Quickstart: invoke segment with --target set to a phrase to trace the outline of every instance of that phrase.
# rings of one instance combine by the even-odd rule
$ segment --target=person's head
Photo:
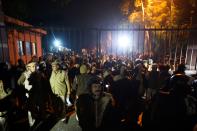
[[[22,59],[18,59],[18,65],[22,66],[21,65],[23,66],[24,65],[24,61]]]
[[[179,64],[178,67],[177,71],[184,73],[186,69],[185,64]]]
[[[85,66],[84,64],[80,66],[80,73],[83,74],[87,73],[88,70],[86,64]]]
[[[106,69],[107,70],[104,70],[103,74],[103,78],[105,78],[111,74],[110,70]]]
[[[95,66],[94,65],[91,69],[91,73],[94,74],[95,74],[97,70]]]
[[[42,61],[43,62],[40,62],[39,66],[39,70],[42,71],[44,71],[46,68],[46,63]]]
[[[58,60],[54,60],[56,61],[52,62],[51,66],[52,64],[52,70],[54,71],[58,71],[60,68],[60,62]]]
[[[73,65],[75,66],[73,67],[79,68],[81,66],[77,63]]]
[[[110,55],[109,57],[109,61],[112,61],[113,59],[113,55]]]
[[[120,75],[125,76],[126,74],[126,66],[124,65],[123,64],[120,68]]]
[[[93,76],[93,77],[89,79],[88,83],[88,87],[91,95],[92,94],[93,95],[95,99],[97,99],[101,96],[102,92],[102,90],[101,79],[99,77],[95,76]]]
[[[27,71],[30,71],[31,73],[36,71],[36,63],[32,61],[31,61],[26,65]]]
[[[136,65],[136,70],[137,68],[139,74],[140,73],[144,70],[143,64],[140,63]]]
[[[36,62],[40,61],[39,60],[37,56],[32,56],[32,57],[31,61]]]
[[[43,61],[43,57],[41,56],[37,59],[40,59],[38,60],[39,62]]]

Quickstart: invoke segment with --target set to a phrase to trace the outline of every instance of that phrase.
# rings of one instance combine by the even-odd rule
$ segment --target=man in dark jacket
[[[118,115],[114,107],[114,101],[112,95],[108,93],[103,92],[102,89],[101,82],[99,78],[97,77],[92,77],[88,82],[88,87],[90,92],[87,94],[80,95],[78,99],[77,100],[76,105],[77,111],[77,115],[79,119],[79,124],[82,128],[82,130],[87,131],[101,131],[107,129],[118,129]]]

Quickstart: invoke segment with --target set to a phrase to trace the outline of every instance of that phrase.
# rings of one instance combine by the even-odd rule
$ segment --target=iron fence
[[[62,40],[62,46],[69,48],[75,51],[80,52],[84,48],[91,49],[96,51],[98,56],[102,54],[109,54],[120,55],[129,57],[133,59],[141,57],[146,58],[152,58],[156,62],[176,65],[180,63],[185,63],[189,69],[196,69],[197,49],[197,37],[196,39],[197,28],[183,28],[181,27],[175,28],[159,27],[161,28],[146,27],[118,28],[78,28],[56,27],[42,27],[47,31],[47,35],[43,37],[42,46],[44,52],[48,52],[54,50],[55,48],[53,44],[53,41],[58,38]],[[8,30],[12,29],[21,30],[37,29],[41,27],[15,27],[11,26],[7,27],[0,26],[0,61],[9,61],[8,34]],[[124,41],[121,41],[121,37],[124,37],[128,40]]]

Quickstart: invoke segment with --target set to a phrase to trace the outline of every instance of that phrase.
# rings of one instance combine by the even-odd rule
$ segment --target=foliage
[[[196,4],[195,0],[147,0],[135,0],[133,4],[132,4],[131,0],[123,0],[123,2],[121,6],[121,10],[123,14],[127,16],[129,21],[132,23],[139,23],[143,24],[141,25],[158,27],[163,26],[169,26],[176,27],[180,25],[185,26],[190,26],[191,24],[191,17],[195,10],[193,9],[196,8]]]
[[[133,12],[134,2],[135,1],[127,0],[123,0],[123,2],[122,2],[120,7],[123,14],[125,15],[129,15],[131,12],[132,10]]]
[[[123,0],[121,7],[122,14],[125,15],[130,23],[143,26],[147,28],[151,27],[152,28],[170,28],[189,27],[197,25],[197,18],[193,16],[197,15],[197,1],[195,0]],[[187,43],[188,38],[195,35],[194,33],[186,31],[168,31],[162,30],[164,31],[145,31],[144,34],[144,46],[143,48],[145,53],[151,54],[151,53],[155,54],[155,56],[159,55],[163,55],[164,57],[167,53],[171,57],[174,52],[175,52],[176,48],[181,48],[181,46],[185,46]],[[164,52],[163,54],[160,52]],[[164,47],[165,44],[165,49]]]

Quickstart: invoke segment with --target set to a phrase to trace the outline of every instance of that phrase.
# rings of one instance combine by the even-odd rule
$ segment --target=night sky
[[[53,0],[2,0],[4,4],[4,12],[8,15],[17,17],[34,25],[43,26],[56,26],[79,27],[108,27],[110,26],[119,24],[123,19],[123,17],[120,10],[120,4],[121,0],[71,0],[67,5],[63,6],[60,5],[57,0],[57,2],[53,2]],[[23,6],[25,7],[25,11],[17,13],[16,15],[17,11],[13,12],[14,8],[23,8]],[[25,18],[23,18],[20,14],[24,14]],[[16,5],[20,3],[24,3],[18,6]]]
[[[94,31],[86,30],[82,30],[81,28],[85,29],[92,28],[110,28],[118,25],[122,23],[123,17],[120,9],[120,5],[122,0],[71,0],[67,5],[63,6],[57,1],[64,1],[62,0],[2,0],[3,4],[3,10],[6,15],[22,20],[26,22],[35,26],[44,27],[45,30],[47,30],[47,36],[43,40],[43,48],[49,48],[45,50],[48,50],[53,43],[54,39],[59,39],[63,42],[63,46],[76,50],[80,51],[80,48],[90,47],[90,45],[92,49],[96,45],[97,41],[97,34],[94,29]]]

